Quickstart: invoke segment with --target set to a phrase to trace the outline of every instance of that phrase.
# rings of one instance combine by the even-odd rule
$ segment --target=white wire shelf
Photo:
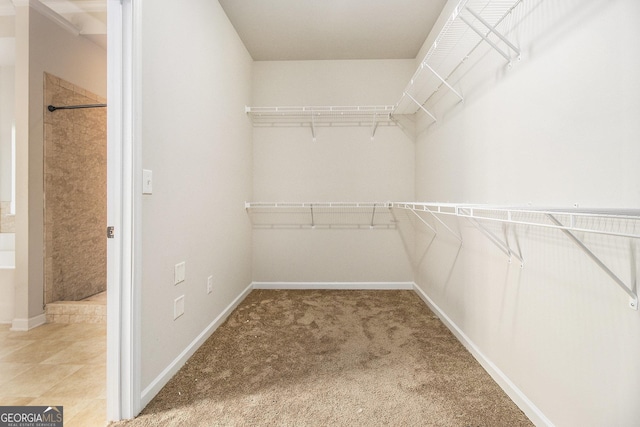
[[[513,9],[520,4],[523,0],[460,0],[407,85],[402,96],[395,106],[393,114],[414,114],[420,110],[437,122],[435,114],[429,110],[428,103],[440,89],[445,88],[452,92],[462,101],[464,95],[454,87],[455,83],[451,81],[452,75],[482,43],[488,44],[510,64],[514,58],[520,58],[520,50],[502,33],[508,28],[504,28]]]
[[[439,227],[444,228],[463,244],[462,236],[441,219],[443,215],[466,219],[502,251],[507,255],[510,263],[512,257],[518,259],[524,268],[524,259],[519,244],[512,245],[509,240],[509,231],[505,226],[502,237],[482,224],[487,221],[549,228],[561,231],[574,243],[629,296],[629,307],[638,311],[638,299],[636,285],[628,286],[597,256],[586,246],[581,237],[582,233],[593,233],[631,239],[640,239],[640,209],[578,209],[542,208],[446,203],[388,202],[246,202],[245,207],[254,228],[319,228],[396,229],[398,222],[393,209],[410,210],[420,222],[437,236]],[[425,218],[425,214],[437,222],[432,225]]]
[[[445,215],[452,215],[470,219],[494,221],[515,224],[528,225],[577,232],[584,232],[640,239],[640,210],[620,209],[572,209],[515,207],[438,203],[393,202],[392,207]],[[561,224],[550,221],[550,216],[555,217]]]
[[[399,101],[394,105],[352,106],[309,106],[245,107],[245,111],[255,127],[283,127],[306,126],[310,127],[314,141],[316,137],[316,128],[324,126],[367,126],[371,128],[372,139],[378,126],[396,126],[397,122],[394,116],[409,115],[422,111],[436,121],[437,119],[428,104],[432,97],[444,87],[463,100],[463,96],[450,80],[453,74],[478,47],[484,43],[488,44],[510,64],[514,58],[520,58],[520,50],[500,32],[508,30],[507,21],[512,11],[524,0],[460,0],[407,85]]]
[[[315,127],[338,126],[363,126],[371,128],[371,137],[375,137],[375,132],[378,126],[396,126],[391,114],[395,106],[387,105],[380,106],[302,106],[280,107],[245,107],[245,112],[251,119],[254,126],[263,127],[277,127],[310,126],[314,139],[316,135]]]
[[[421,223],[437,235],[436,227],[427,222],[420,214],[427,214],[436,221],[462,243],[462,237],[438,217],[444,215],[465,218],[501,250],[507,255],[510,262],[512,257],[518,259],[524,268],[524,258],[517,241],[515,246],[509,242],[509,232],[505,227],[502,237],[483,225],[484,221],[549,228],[561,231],[601,269],[629,296],[629,307],[638,311],[638,297],[635,285],[629,286],[615,273],[593,252],[585,244],[581,235],[585,232],[631,239],[640,239],[640,209],[572,209],[517,207],[439,203],[394,202],[391,208],[410,210]],[[630,261],[635,264],[635,258]]]
[[[391,211],[391,202],[284,202],[280,203],[262,202],[246,202],[245,206],[254,228],[294,228],[373,229],[396,229],[396,222]]]

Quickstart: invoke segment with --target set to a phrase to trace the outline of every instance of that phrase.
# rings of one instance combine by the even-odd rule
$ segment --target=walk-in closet
[[[640,416],[640,318],[637,277],[640,266],[640,58],[640,3],[633,0],[324,0],[192,0],[184,4],[167,0],[109,1],[107,117],[107,419],[137,418],[122,425],[447,425],[634,426]]]

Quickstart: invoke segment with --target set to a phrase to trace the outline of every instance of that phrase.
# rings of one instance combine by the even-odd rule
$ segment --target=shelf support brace
[[[423,62],[423,65],[427,68],[444,84],[462,101],[465,99],[442,77],[431,67],[426,62]]]
[[[460,19],[466,24],[487,43],[510,63],[512,62],[510,56],[501,49],[494,43],[484,34],[474,26],[465,18],[460,14]]]
[[[426,207],[423,209],[428,212],[443,226],[452,234],[455,236],[458,241],[462,244],[463,242],[462,238],[456,233],[439,218],[436,214]]]
[[[421,105],[416,99],[412,97],[409,93],[405,92],[404,94],[410,98],[416,105],[428,115],[436,122],[437,122],[437,120],[433,114],[432,114]]]
[[[634,310],[638,310],[638,296],[611,270],[577,237],[570,231],[566,229],[564,225],[556,218],[551,214],[546,214],[555,225],[559,226],[561,231],[574,243],[612,279],[630,298],[629,303],[629,307]]]
[[[506,230],[505,233],[505,243],[492,232],[482,225],[480,222],[473,218],[467,217],[470,223],[480,231],[502,251],[508,256],[510,263],[512,257],[517,258],[521,264],[521,268],[525,267],[524,266],[524,261],[522,257],[511,250],[506,237]]]
[[[371,137],[372,141],[374,139],[378,124],[377,117],[377,113],[374,113],[373,120],[372,130]]]
[[[519,56],[520,56],[520,49],[513,44],[503,35],[499,32],[487,22],[477,13],[468,7],[464,8],[472,15],[488,29],[504,42],[505,44]]]
[[[310,204],[311,223],[311,227],[314,228],[315,228],[315,221],[314,217],[313,204]]]
[[[374,202],[372,213],[370,225],[370,228],[373,228],[374,226],[374,221],[376,210],[376,205]]]
[[[413,209],[409,209],[418,219],[436,235],[438,234],[435,228],[433,227],[428,223]]]
[[[311,114],[311,128],[312,136],[314,143],[316,140],[315,125],[314,114],[312,109]]]
[[[517,234],[516,236],[514,232],[514,235],[516,243],[516,247],[518,251],[517,254],[511,249],[511,245],[509,243],[508,232],[509,234],[509,224],[505,222],[504,227],[505,242],[507,246],[517,259],[521,261],[521,268],[524,268],[524,259],[522,255],[522,251],[519,244],[517,237]]]

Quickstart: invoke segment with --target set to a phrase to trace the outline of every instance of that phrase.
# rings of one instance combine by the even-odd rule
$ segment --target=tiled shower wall
[[[76,301],[106,290],[106,108],[46,111],[48,105],[71,105],[105,103],[105,99],[45,72],[44,81],[44,169],[45,225],[45,303],[60,301]]]

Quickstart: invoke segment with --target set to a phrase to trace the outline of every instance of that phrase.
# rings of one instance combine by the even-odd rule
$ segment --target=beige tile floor
[[[27,332],[14,332],[9,330],[9,325],[0,325],[0,406],[15,405],[64,406],[64,427],[89,427],[106,425],[106,324],[46,324]]]

